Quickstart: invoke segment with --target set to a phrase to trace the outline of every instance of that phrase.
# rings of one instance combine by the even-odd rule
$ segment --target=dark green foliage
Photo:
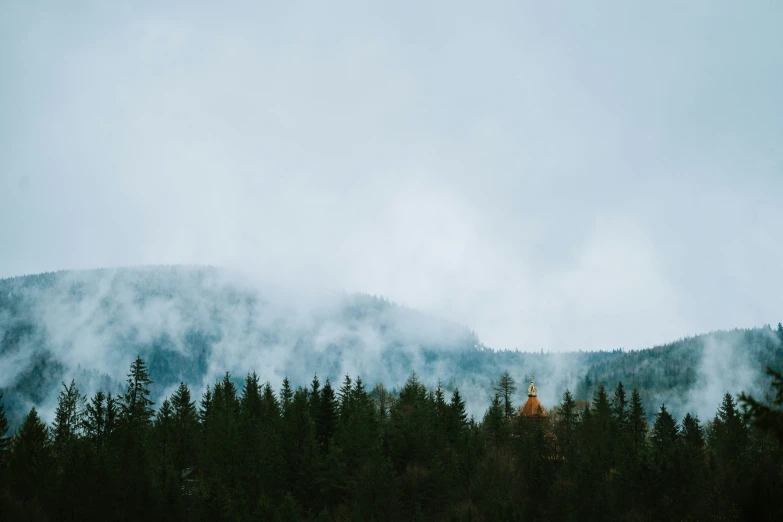
[[[131,366],[130,372],[128,375],[127,388],[122,409],[122,420],[128,426],[131,431],[142,428],[150,424],[151,420],[154,415],[154,410],[150,407],[155,404],[150,399],[150,393],[149,386],[153,383],[149,378],[146,364],[139,355]]]
[[[755,427],[775,435],[783,446],[783,374],[780,372],[768,367],[766,373],[773,378],[772,385],[775,392],[770,404],[766,404],[744,393],[740,394],[740,401],[747,410]],[[783,342],[783,327],[779,322],[777,332]]]
[[[84,400],[76,386],[73,379],[69,385],[62,383],[63,390],[59,393],[58,403],[55,413],[55,419],[52,427],[53,439],[56,446],[61,447],[66,445],[78,434],[78,430],[82,429],[82,420],[84,412]]]
[[[44,508],[52,497],[52,493],[55,483],[56,463],[49,430],[41,420],[34,406],[13,439],[13,448],[9,464],[10,488],[10,493],[24,503],[30,503]]]
[[[8,421],[5,414],[2,393],[0,393],[0,468],[1,470],[5,460],[10,442],[10,438],[8,435]]]
[[[654,423],[651,435],[651,440],[653,447],[659,455],[663,453],[675,449],[679,435],[679,429],[674,419],[665,408],[665,405],[662,405]]]
[[[577,406],[570,391],[566,390],[563,395],[562,402],[555,411],[556,417],[554,425],[554,431],[561,449],[563,455],[568,465],[573,465],[577,449],[577,433],[579,417]]]
[[[734,459],[738,457],[744,449],[748,436],[745,423],[734,399],[731,394],[727,392],[724,396],[722,403],[713,422],[709,435],[711,445],[716,448],[721,458],[728,459]]]
[[[643,456],[648,425],[644,408],[642,404],[640,394],[635,387],[631,396],[631,401],[628,422],[628,432],[631,442],[631,447],[632,455],[637,459]]]
[[[172,424],[173,464],[176,470],[181,470],[195,466],[197,462],[198,438],[199,430],[198,415],[195,405],[195,401],[192,401],[189,389],[186,384],[180,383],[179,387],[171,397],[172,417]]]
[[[619,382],[615,390],[611,405],[612,414],[615,420],[615,423],[619,433],[623,433],[627,432],[628,416],[628,406],[626,398],[626,394],[622,382]]]
[[[324,453],[328,452],[334,432],[337,425],[338,403],[334,392],[328,377],[320,395],[314,418],[316,433],[316,440]]]
[[[693,416],[689,413],[683,418],[682,427],[682,438],[685,445],[691,448],[700,449],[704,446],[704,431],[697,416]]]
[[[514,416],[515,412],[513,401],[513,397],[517,390],[515,381],[508,371],[504,371],[499,380],[493,387],[493,390],[498,394],[502,401],[504,413],[505,417],[510,419]]]
[[[491,403],[484,416],[482,423],[488,441],[495,446],[501,446],[506,439],[507,425],[505,421],[505,411],[500,396],[496,393],[493,398]]]
[[[182,382],[171,397],[162,400],[153,418],[143,421],[151,406],[144,401],[150,382],[138,360],[132,365],[132,379],[119,416],[115,398],[97,391],[79,419],[82,399],[74,383],[64,385],[50,430],[33,408],[12,439],[4,481],[0,481],[0,515],[11,520],[185,520],[190,521],[311,520],[706,520],[717,519],[780,520],[783,510],[783,449],[758,408],[742,415],[730,393],[723,398],[714,420],[703,427],[696,416],[685,414],[680,427],[674,415],[662,404],[649,431],[640,391],[634,389],[627,401],[623,384],[617,384],[611,399],[604,386],[596,384],[591,402],[577,401],[568,389],[549,415],[507,416],[503,397],[495,393],[480,424],[469,418],[460,391],[454,388],[449,400],[441,382],[431,390],[413,373],[397,394],[378,383],[369,392],[361,378],[346,377],[337,398],[327,378],[323,386],[315,377],[309,390],[284,381],[278,398],[269,382],[262,385],[254,372],[246,376],[240,393],[228,373],[206,389],[198,412],[189,388]],[[142,383],[135,401],[128,398],[137,381]]]

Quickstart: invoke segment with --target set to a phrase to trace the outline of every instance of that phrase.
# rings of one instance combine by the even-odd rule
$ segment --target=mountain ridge
[[[360,375],[366,382],[400,386],[414,370],[427,383],[442,381],[448,390],[458,386],[477,418],[491,394],[492,381],[507,369],[522,385],[531,371],[536,374],[543,403],[553,405],[567,387],[579,398],[589,398],[599,382],[611,387],[621,380],[628,388],[639,387],[646,401],[660,396],[678,412],[689,408],[713,412],[721,393],[757,390],[765,384],[762,368],[783,362],[783,332],[776,333],[769,327],[720,331],[697,335],[646,349],[549,353],[490,349],[467,327],[378,297],[362,294],[322,295],[303,305],[296,298],[278,290],[268,291],[249,280],[213,266],[161,266],[50,272],[0,279],[0,386],[4,391],[10,417],[16,420],[33,405],[45,413],[52,408],[61,382],[76,379],[84,392],[100,389],[122,390],[127,364],[138,354],[147,359],[155,386],[154,399],[166,396],[181,380],[201,389],[228,371],[239,381],[251,370],[277,386],[286,375],[296,385],[306,385],[314,373],[337,382],[346,374]]]

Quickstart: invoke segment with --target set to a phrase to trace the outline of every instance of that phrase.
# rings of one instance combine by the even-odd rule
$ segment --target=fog
[[[360,292],[381,296],[474,329],[488,347],[552,352],[645,347],[710,330],[777,323],[783,306],[780,229],[783,222],[783,87],[783,7],[779,2],[597,3],[558,6],[539,2],[397,2],[384,8],[342,1],[327,4],[235,2],[195,7],[192,2],[39,2],[3,2],[0,36],[0,277],[64,269],[171,264],[210,264],[246,274],[304,307],[317,295]],[[170,310],[149,308],[137,321],[158,325],[177,320]],[[73,339],[75,352],[109,369],[112,359]],[[724,361],[703,371],[726,376]],[[230,361],[217,358],[216,368],[231,370]]]

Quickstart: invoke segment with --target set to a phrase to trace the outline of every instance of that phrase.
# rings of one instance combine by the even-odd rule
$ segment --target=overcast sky
[[[211,7],[193,7],[194,2],[48,2],[0,0],[0,277],[67,268],[192,263],[233,267],[302,291],[327,289],[373,293],[470,325],[489,347],[534,350],[639,348],[714,329],[756,326],[783,320],[783,6],[780,1],[602,2],[213,2]]]

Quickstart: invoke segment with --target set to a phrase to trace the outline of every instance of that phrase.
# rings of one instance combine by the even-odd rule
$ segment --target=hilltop
[[[314,373],[337,382],[346,374],[400,386],[413,371],[426,383],[442,382],[448,391],[458,386],[475,416],[491,395],[492,381],[507,369],[522,386],[528,373],[536,372],[542,403],[552,405],[567,387],[579,398],[589,398],[600,381],[610,387],[622,380],[628,389],[638,387],[646,401],[663,398],[677,414],[689,407],[708,412],[725,392],[755,391],[766,388],[761,373],[765,365],[781,366],[783,331],[773,331],[770,327],[714,332],[643,350],[552,353],[494,350],[485,346],[470,328],[377,297],[359,294],[331,294],[302,298],[281,291],[266,289],[248,279],[216,268],[172,266],[54,272],[0,280],[0,381],[13,425],[34,404],[45,414],[52,409],[61,383],[75,377],[84,391],[122,391],[129,361],[140,354],[149,364],[153,386],[153,400],[169,394],[181,380],[199,388],[217,379],[228,369],[238,382],[251,370],[277,387],[286,375],[294,385],[306,385]]]

